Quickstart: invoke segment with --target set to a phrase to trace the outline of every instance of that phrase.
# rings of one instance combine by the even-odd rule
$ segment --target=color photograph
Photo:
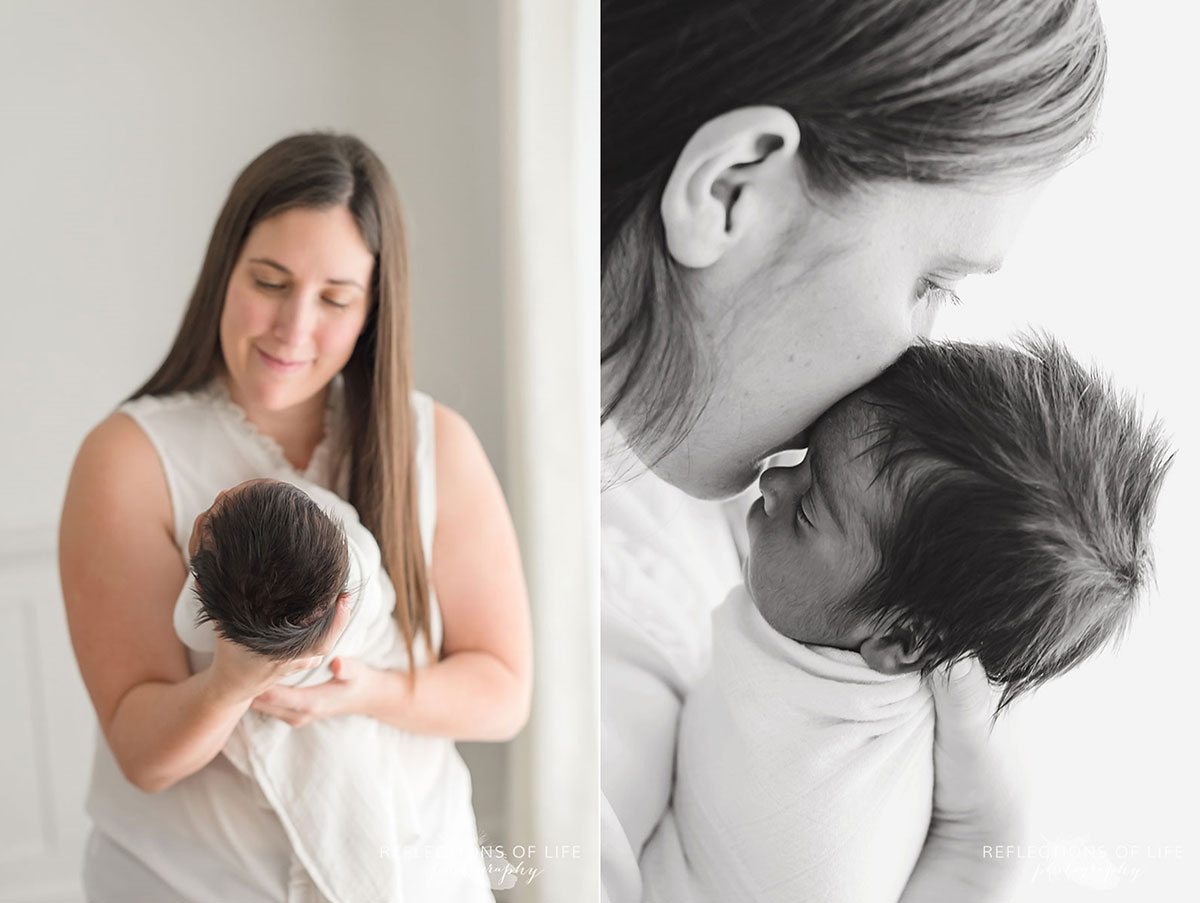
[[[192,901],[562,901],[598,885],[598,466],[595,226],[598,171],[598,6],[541,1],[154,3],[138,0],[44,3],[0,2],[0,110],[5,120],[3,262],[11,293],[3,332],[5,512],[0,535],[5,790],[0,795],[0,901]]]

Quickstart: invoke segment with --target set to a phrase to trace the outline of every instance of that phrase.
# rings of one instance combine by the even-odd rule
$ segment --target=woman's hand
[[[277,661],[252,651],[241,645],[225,638],[218,632],[215,638],[214,657],[207,674],[209,689],[212,695],[223,703],[247,703],[291,674],[316,667],[321,663],[324,653],[310,655],[287,661]]]
[[[981,665],[974,660],[957,664],[950,673],[944,669],[931,676],[936,721],[934,755],[935,786],[930,830],[924,847],[900,903],[953,900],[992,901],[1010,900],[1019,860],[988,855],[988,849],[1020,842],[1023,822],[1022,803],[1017,782],[1007,768],[1006,759],[990,740],[993,707],[990,688]]]
[[[936,716],[935,739],[934,827],[964,835],[968,829],[992,842],[1009,843],[1014,840],[1010,833],[1019,827],[1020,798],[1012,776],[1005,769],[1006,762],[991,737],[992,718],[995,708],[991,687],[979,662],[971,658],[930,677]],[[1006,831],[1009,836],[997,837],[995,831]]]
[[[361,659],[340,656],[331,660],[332,680],[319,685],[303,688],[276,686],[258,695],[251,704],[252,709],[280,719],[296,729],[315,719],[344,714],[361,714],[365,710],[370,684],[377,670],[365,664]]]
[[[210,691],[216,698],[225,703],[249,703],[290,675],[319,666],[324,658],[330,654],[343,632],[350,617],[350,595],[343,591],[336,601],[338,607],[327,635],[309,654],[291,660],[280,662],[254,652],[223,637],[217,632],[212,664],[206,673]]]

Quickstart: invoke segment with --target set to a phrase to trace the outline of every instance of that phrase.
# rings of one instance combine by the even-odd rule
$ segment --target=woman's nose
[[[275,337],[288,348],[302,345],[312,330],[316,319],[316,306],[298,289],[278,305],[274,328]]]

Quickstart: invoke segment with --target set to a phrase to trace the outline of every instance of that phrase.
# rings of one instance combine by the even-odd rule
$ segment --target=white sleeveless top
[[[310,903],[312,885],[300,874],[283,826],[258,785],[220,754],[198,772],[155,794],[145,793],[126,781],[97,725],[92,775],[84,807],[94,823],[84,863],[83,880],[89,903],[151,899],[165,903]],[[303,474],[290,465],[278,444],[258,430],[230,398],[222,377],[193,392],[140,397],[117,408],[137,422],[156,448],[167,478],[173,512],[174,539],[185,563],[193,520],[224,489],[252,478],[303,479],[348,496],[349,458],[343,455],[336,475],[336,449],[346,427],[341,374],[328,387],[324,435]],[[424,833],[412,850],[379,851],[412,863],[404,872],[406,901],[492,901],[472,811],[470,774],[450,738],[424,737],[425,756],[409,778]],[[427,394],[412,393],[419,524],[427,565],[431,566],[436,510],[433,404]],[[441,611],[431,589],[431,639],[435,654],[441,651]],[[413,654],[421,665],[425,642],[417,636]],[[189,667],[194,674],[200,662],[189,656]]]
[[[643,899],[639,859],[646,842],[670,806],[680,712],[689,690],[709,668],[712,651],[711,613],[742,578],[735,525],[741,522],[750,503],[742,497],[725,503],[695,499],[645,468],[609,421],[602,429],[601,585],[601,880],[604,899],[614,902]]]

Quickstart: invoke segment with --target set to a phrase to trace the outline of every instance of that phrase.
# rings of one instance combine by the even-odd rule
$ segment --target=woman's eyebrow
[[[269,258],[258,257],[247,260],[251,263],[261,263],[272,267],[280,271],[289,276],[293,275],[289,269],[281,264]],[[336,285],[350,285],[358,288],[363,291],[366,291],[357,281],[348,279],[328,279],[325,283]]]

